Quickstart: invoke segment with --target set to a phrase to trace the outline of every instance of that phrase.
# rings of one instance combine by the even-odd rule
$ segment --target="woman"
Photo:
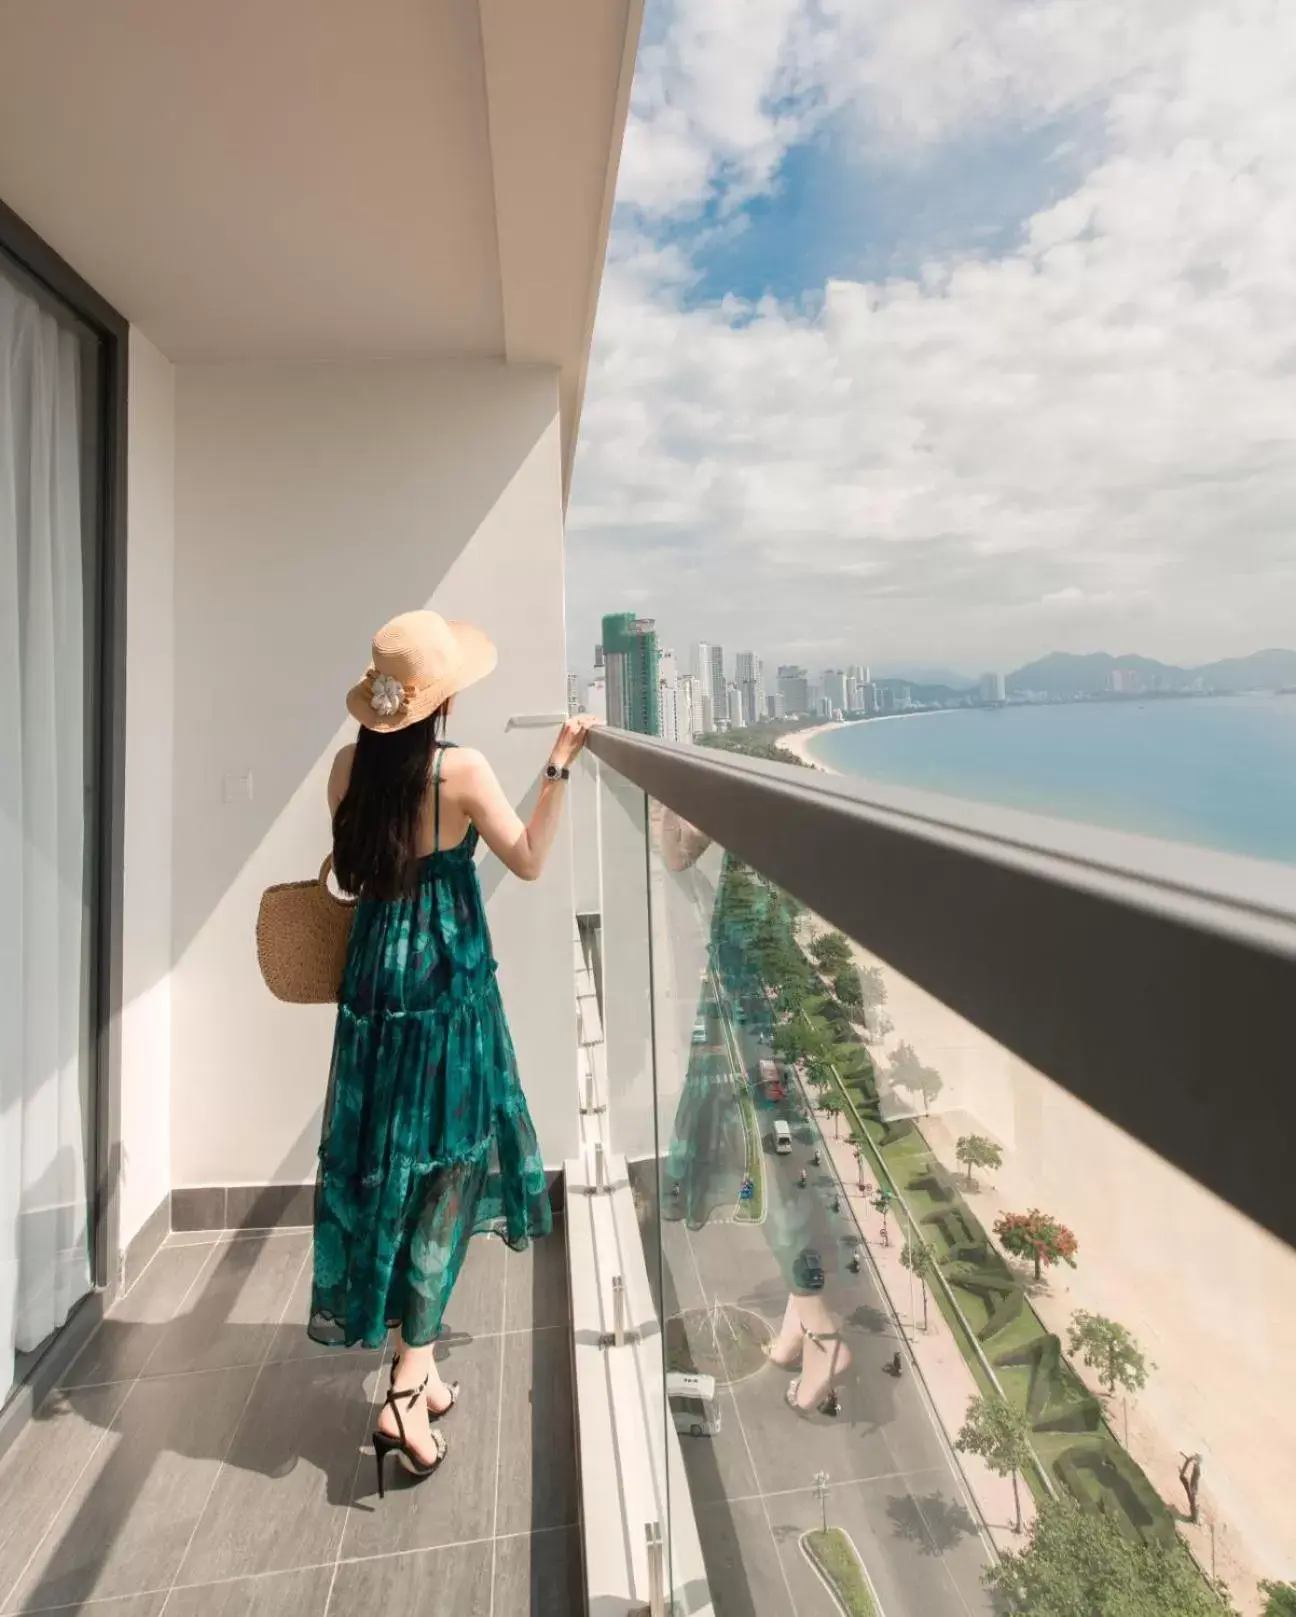
[[[423,610],[398,617],[377,633],[369,673],[348,694],[348,708],[360,725],[358,740],[337,754],[328,786],[337,882],[358,899],[339,999],[331,1077],[325,1108],[316,1201],[311,1336],[332,1344],[381,1346],[390,1328],[398,1330],[390,1383],[374,1437],[380,1496],[386,1456],[394,1452],[415,1477],[428,1477],[446,1457],[446,1439],[432,1423],[455,1407],[459,1387],[442,1382],[432,1352],[472,1235],[495,1232],[516,1250],[553,1228],[543,1164],[522,1090],[499,992],[474,855],[480,836],[511,872],[528,881],[539,877],[557,831],[565,782],[592,721],[570,718],[554,746],[529,823],[523,826],[483,755],[442,739],[455,695],[495,667],[496,649],[479,629]]]

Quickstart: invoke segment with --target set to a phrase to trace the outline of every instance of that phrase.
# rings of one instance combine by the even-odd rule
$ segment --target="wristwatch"
[[[545,773],[546,779],[567,781],[570,777],[570,770],[567,766],[560,767],[551,762],[546,765]]]

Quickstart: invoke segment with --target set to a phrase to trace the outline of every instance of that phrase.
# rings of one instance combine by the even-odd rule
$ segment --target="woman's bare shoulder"
[[[445,744],[443,755],[443,774],[454,770],[463,771],[479,768],[486,763],[485,755],[478,749],[466,746]]]
[[[341,748],[335,756],[331,767],[327,791],[330,810],[335,812],[347,792],[356,751],[355,743],[348,743]]]
[[[443,782],[458,787],[468,787],[492,773],[485,754],[474,748],[455,745],[446,747],[443,752],[441,774]]]

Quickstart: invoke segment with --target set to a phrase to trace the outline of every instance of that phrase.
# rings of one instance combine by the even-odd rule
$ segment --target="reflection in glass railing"
[[[716,1610],[750,1613],[880,1610],[894,1617],[995,1611],[1010,1601],[1060,1617],[1107,1610],[1172,1617],[1266,1610],[1261,1583],[1296,1571],[1290,1500],[1296,1496],[1296,1408],[1284,1376],[1296,1350],[1296,1260],[1291,1252],[682,822],[659,805],[648,810],[652,1059],[657,1093],[656,1144],[631,1166],[664,1334],[666,1412],[679,1441]]]
[[[907,1332],[870,1258],[858,1220],[860,1171],[838,1160],[852,1148],[843,1110],[816,1111],[817,1089],[834,1061],[849,1073],[843,1042],[830,1039],[799,938],[807,922],[795,903],[660,808],[650,813],[654,1056],[659,1082],[658,1159],[638,1164],[642,1226],[660,1279],[668,1406],[679,1440],[716,1610],[750,1613],[869,1611],[937,1617],[996,1609],[983,1577],[993,1560],[988,1531],[922,1382],[913,1372]]]

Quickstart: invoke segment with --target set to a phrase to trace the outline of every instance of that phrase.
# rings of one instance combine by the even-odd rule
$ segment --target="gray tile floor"
[[[583,1609],[564,1230],[560,1221],[552,1238],[522,1256],[487,1238],[475,1241],[450,1307],[439,1356],[444,1376],[462,1382],[461,1405],[445,1423],[451,1451],[440,1473],[416,1487],[388,1465],[388,1497],[379,1503],[368,1440],[375,1394],[386,1379],[383,1353],[321,1349],[306,1338],[310,1234],[297,1230],[229,1237],[173,1235],[92,1339],[68,1376],[0,1466],[0,1614],[85,1611],[115,1617],[410,1617],[436,1611],[472,1617],[577,1614]]]

